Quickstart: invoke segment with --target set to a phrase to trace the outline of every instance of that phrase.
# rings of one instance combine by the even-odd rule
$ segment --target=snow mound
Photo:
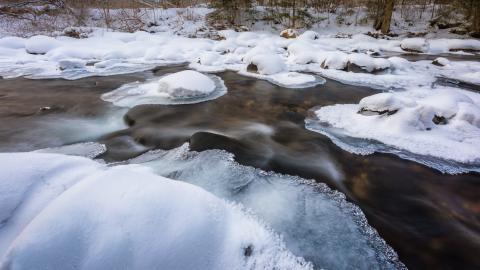
[[[124,85],[113,91],[102,95],[102,99],[113,103],[118,106],[125,107],[132,107],[143,104],[188,104],[197,103],[217,98],[223,95],[227,92],[226,88],[221,78],[213,75],[205,75],[196,71],[187,70],[163,76],[159,79],[155,78],[142,83],[138,82],[131,83]]]
[[[10,199],[0,205],[0,218],[7,213],[9,218],[0,229],[0,269],[119,269],[124,268],[133,269],[265,269],[312,269],[311,265],[287,250],[280,237],[238,206],[227,203],[198,187],[152,174],[149,169],[136,165],[107,167],[87,159],[60,155],[24,153],[20,154],[0,154],[1,173],[0,178],[0,200]],[[39,201],[43,202],[41,206],[35,205]],[[23,161],[28,161],[26,168]]]
[[[266,79],[272,83],[286,88],[306,88],[313,87],[320,84],[324,84],[326,81],[324,78],[314,75],[298,73],[299,72],[281,72],[283,73],[278,73],[268,76]]]
[[[33,54],[44,54],[50,51],[51,50],[61,46],[61,42],[51,37],[40,35],[35,36],[31,37],[25,41],[25,48],[28,53]]]
[[[480,95],[470,92],[448,88],[424,89],[420,88],[403,92],[381,93],[362,99],[358,105],[353,104],[326,106],[321,108],[315,112],[316,117],[307,120],[307,128],[329,136],[336,144],[348,151],[359,154],[370,154],[374,152],[386,152],[396,154],[403,158],[416,161],[446,173],[462,173],[470,171],[480,171],[480,152],[478,148],[480,142]]]
[[[427,52],[429,49],[429,43],[423,38],[409,38],[402,40],[400,46],[403,50],[407,51],[416,52]]]
[[[286,70],[286,66],[284,62],[280,56],[276,54],[260,54],[252,57],[248,63],[247,72],[258,73],[264,75],[269,75],[281,72]]]
[[[369,226],[363,214],[359,208],[346,201],[344,195],[330,189],[324,184],[320,184],[297,177],[272,173],[241,165],[235,162],[232,154],[218,150],[209,150],[201,152],[189,151],[188,143],[178,148],[169,151],[161,150],[150,151],[128,162],[131,164],[139,164],[151,168],[156,174],[196,185],[222,198],[240,203],[251,210],[277,232],[282,234],[288,249],[298,256],[301,256],[314,264],[315,269],[351,269],[352,264],[357,269],[405,269],[394,252],[378,235],[376,231]]]

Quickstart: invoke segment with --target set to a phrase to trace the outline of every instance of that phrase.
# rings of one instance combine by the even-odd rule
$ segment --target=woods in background
[[[158,21],[155,13],[157,9],[177,7],[188,7],[201,5],[216,9],[209,16],[208,22],[217,28],[236,27],[243,27],[248,28],[259,22],[276,28],[308,28],[317,23],[335,18],[334,24],[343,25],[369,25],[385,34],[390,33],[393,26],[401,24],[407,27],[412,27],[421,22],[427,22],[432,26],[442,29],[454,27],[457,34],[465,34],[469,33],[473,36],[479,36],[480,30],[480,0],[256,0],[143,0],[28,0],[11,1],[0,1],[0,15],[29,20],[35,23],[36,18],[46,13],[53,16],[55,13],[68,14],[73,17],[75,26],[85,26],[89,8],[95,8],[101,10],[100,15],[106,27],[118,28],[123,31],[134,31],[142,29],[148,24],[145,19],[146,15],[145,11],[149,9],[149,19],[153,25]],[[121,20],[114,26],[111,21]],[[113,9],[114,13],[116,17],[111,14]]]

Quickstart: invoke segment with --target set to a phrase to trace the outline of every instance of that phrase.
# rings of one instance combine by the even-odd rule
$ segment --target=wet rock
[[[244,256],[246,257],[250,257],[253,253],[253,247],[252,245],[248,245],[244,250]]]
[[[365,67],[361,66],[358,65],[349,61],[346,66],[345,70],[349,72],[360,73],[367,73],[376,74],[384,72],[389,69],[387,68],[375,68],[371,71],[368,71]],[[324,65],[324,63],[321,64]]]
[[[435,115],[432,120],[434,124],[439,125],[446,125],[448,123],[448,119],[442,116]]]
[[[365,108],[361,108],[357,113],[365,116],[380,115],[387,115],[387,116],[395,114],[399,110],[388,110],[378,111],[372,110]]]
[[[247,66],[247,72],[256,73],[258,73],[258,68],[255,64],[251,63]]]
[[[462,27],[457,27],[459,28],[454,28],[449,31],[451,33],[461,35],[465,35],[469,32],[468,31],[466,28]]]
[[[191,150],[200,152],[202,151],[214,149],[224,150],[234,154],[236,161],[242,164],[255,167],[262,168],[268,163],[269,159],[268,151],[261,151],[262,147],[260,145],[247,143],[233,138],[218,134],[207,132],[197,132],[192,135],[189,141]]]
[[[298,35],[297,31],[293,29],[285,29],[287,30],[283,30],[280,34],[280,36],[284,38],[291,39],[296,38]]]

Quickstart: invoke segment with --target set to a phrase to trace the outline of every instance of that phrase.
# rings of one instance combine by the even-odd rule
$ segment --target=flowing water
[[[142,105],[130,109],[116,107],[100,99],[100,95],[124,84],[186,69],[182,65],[134,74],[86,78],[73,81],[57,79],[34,80],[24,79],[9,79],[0,81],[0,151],[24,151],[88,141],[96,141],[106,144],[108,151],[100,157],[109,162],[128,160],[152,149],[174,149],[189,141],[191,150],[223,149],[235,155],[235,160],[241,164],[289,175],[294,175],[324,183],[346,194],[347,199],[360,207],[370,223],[399,255],[401,261],[410,269],[480,269],[480,191],[480,174],[444,175],[433,169],[387,154],[375,154],[367,156],[353,155],[338,148],[326,136],[306,130],[304,121],[312,107],[341,103],[357,103],[361,98],[379,92],[370,88],[346,85],[330,80],[323,85],[305,89],[289,89],[273,85],[268,82],[242,76],[232,72],[219,73],[228,89],[227,94],[215,100],[191,105]]]

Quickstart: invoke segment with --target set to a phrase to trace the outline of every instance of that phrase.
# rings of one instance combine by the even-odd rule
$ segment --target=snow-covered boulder
[[[448,59],[441,57],[437,57],[439,58],[434,59],[432,62],[433,65],[440,66],[446,66],[450,64],[450,61]]]
[[[305,32],[298,36],[298,39],[310,41],[319,39],[319,34],[317,32],[309,30],[305,31]]]
[[[209,94],[215,90],[215,85],[214,81],[205,75],[201,73],[194,71],[187,70],[168,75],[158,80],[158,87],[157,91],[160,93],[165,93],[173,97],[188,97],[203,96]]]
[[[63,59],[65,60],[61,60],[58,62],[58,66],[60,70],[74,69],[79,68],[83,68],[85,67],[87,62],[83,60],[79,59]]]
[[[409,38],[402,40],[400,46],[403,50],[411,52],[417,52],[421,53],[423,52],[427,52],[429,48],[429,43],[423,38]]]
[[[294,29],[286,29],[282,31],[281,30],[280,36],[287,39],[292,39],[297,37],[298,36],[298,32]]]
[[[247,72],[258,73],[264,75],[269,75],[281,72],[286,70],[286,66],[283,60],[279,55],[275,54],[259,54],[261,55],[256,55],[252,57],[247,66]]]
[[[317,51],[313,45],[307,42],[301,41],[295,41],[288,46],[287,49],[289,55],[289,59],[293,62],[297,64],[307,64],[314,63],[318,61],[318,56]]]
[[[55,48],[61,46],[61,42],[51,37],[40,35],[35,36],[31,37],[25,41],[25,48],[28,53],[35,54],[44,54]]]
[[[325,69],[333,69],[342,70],[346,68],[348,60],[348,55],[345,53],[337,51],[333,51],[329,52],[323,52],[319,53],[319,63],[321,63],[321,67]]]
[[[112,102],[117,106],[132,107],[142,104],[186,104],[202,102],[216,98],[226,93],[226,88],[223,82],[219,77],[212,75],[205,75],[199,72],[190,70],[186,70],[177,73],[169,74],[163,77],[149,80],[143,83],[137,82],[127,84],[111,92],[102,95],[102,99]]]
[[[222,58],[220,54],[216,52],[206,52],[202,54],[201,54],[197,62],[202,65],[213,66],[221,64],[221,58]]]
[[[405,71],[412,68],[412,63],[404,58],[403,58],[395,56],[393,57],[388,58],[389,63],[390,61],[391,67],[394,71],[395,70]]]
[[[354,53],[349,55],[348,54],[348,59],[346,69],[347,67],[347,71],[356,72],[362,72],[375,73],[383,71],[390,68],[391,64],[387,59],[381,58],[374,58],[365,54],[359,53]]]
[[[0,227],[0,269],[123,269],[212,269],[312,269],[312,265],[297,257],[287,250],[280,237],[267,228],[240,207],[229,203],[196,186],[155,175],[150,169],[137,165],[107,167],[87,159],[54,154],[14,153],[0,155],[0,200],[5,200],[0,206],[0,217],[8,225]]]
[[[307,127],[312,130],[320,132],[329,136],[340,146],[348,151],[361,154],[369,154],[375,151],[395,153],[402,157],[422,163],[447,173],[458,173],[470,171],[480,171],[480,152],[477,147],[480,143],[480,95],[474,93],[450,88],[440,88],[436,89],[419,89],[400,92],[378,94],[362,99],[359,104],[325,106],[315,112],[316,118],[308,121]],[[368,144],[351,139],[348,137],[364,140],[370,140]]]

